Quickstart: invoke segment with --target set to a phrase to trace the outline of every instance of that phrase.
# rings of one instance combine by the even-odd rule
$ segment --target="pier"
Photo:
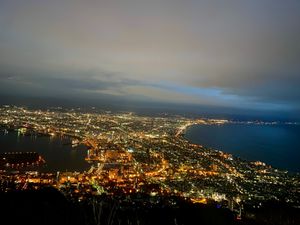
[[[6,152],[0,154],[0,168],[20,168],[30,166],[36,166],[41,165],[46,162],[45,161],[38,153],[34,152]]]

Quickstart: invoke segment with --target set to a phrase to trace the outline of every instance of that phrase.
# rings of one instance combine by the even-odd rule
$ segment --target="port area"
[[[45,161],[38,153],[34,152],[6,152],[0,154],[0,169],[3,170],[21,170],[22,168],[27,169],[29,168],[27,167],[35,168],[40,166],[44,164],[46,162]]]

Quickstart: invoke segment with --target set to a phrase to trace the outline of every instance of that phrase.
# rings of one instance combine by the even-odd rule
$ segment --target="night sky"
[[[188,104],[198,106],[223,107],[242,110],[274,111],[289,115],[298,115],[300,106],[300,0],[238,0],[234,1],[166,0],[72,0],[68,1],[58,0],[24,0],[20,1],[0,0],[0,96],[29,97],[48,97],[99,101],[118,101],[166,104]]]

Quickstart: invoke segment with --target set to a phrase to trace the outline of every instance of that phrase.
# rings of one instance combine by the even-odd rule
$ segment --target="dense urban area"
[[[1,106],[0,111],[1,133],[17,132],[21,135],[40,135],[54,137],[69,136],[73,146],[83,144],[88,147],[85,160],[90,164],[89,170],[77,172],[42,172],[38,169],[48,163],[43,156],[33,152],[29,153],[19,153],[9,152],[1,153],[0,166],[0,188],[2,192],[8,192],[16,190],[38,190],[44,187],[53,187],[73,201],[80,202],[90,199],[94,196],[104,196],[121,200],[129,206],[138,205],[146,205],[150,207],[163,203],[171,206],[177,204],[177,197],[193,204],[215,204],[217,208],[227,208],[233,212],[237,220],[242,219],[244,207],[261,208],[266,201],[272,200],[286,203],[295,208],[300,208],[300,175],[277,169],[258,161],[247,161],[227,153],[191,143],[184,138],[184,133],[188,127],[197,124],[216,124],[233,123],[233,121],[217,119],[193,119],[180,116],[161,115],[157,116],[143,116],[132,113],[115,113],[108,111],[54,108],[45,110],[36,110],[13,106]]]

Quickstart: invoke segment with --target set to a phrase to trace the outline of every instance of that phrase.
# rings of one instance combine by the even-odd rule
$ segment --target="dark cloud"
[[[299,27],[300,15],[300,2],[296,0],[243,1],[238,0],[222,1],[167,0],[153,1],[134,0],[86,1],[42,1],[32,0],[16,2],[0,0],[0,92],[5,93],[13,91],[17,94],[24,95],[84,96],[89,97],[111,96],[115,98],[138,99],[142,101],[172,102],[250,108],[263,108],[289,110],[300,109],[300,92],[297,86],[300,82],[300,31]]]

